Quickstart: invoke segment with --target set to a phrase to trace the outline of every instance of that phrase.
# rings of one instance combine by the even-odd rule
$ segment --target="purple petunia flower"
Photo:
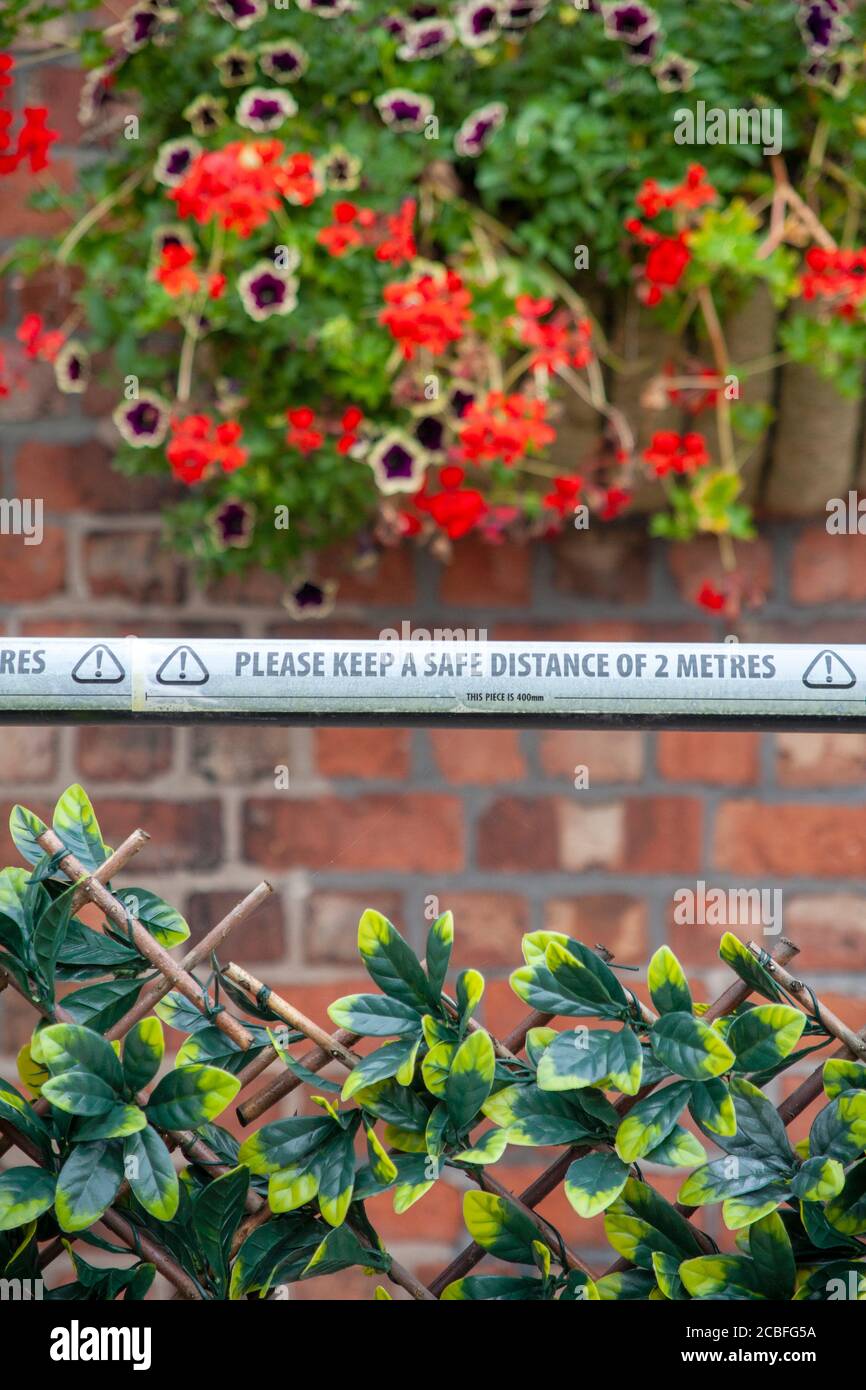
[[[475,0],[458,10],[456,17],[456,28],[461,41],[466,47],[479,47],[495,41],[500,34],[499,17],[499,5],[492,0]]]
[[[273,262],[262,260],[238,277],[238,290],[247,313],[255,320],[262,321],[277,315],[285,315],[293,311],[297,304],[297,279],[288,271],[276,267]]]
[[[499,23],[502,28],[508,30],[518,30],[530,27],[544,16],[547,6],[546,0],[516,0],[505,0],[499,9]]]
[[[812,54],[825,55],[839,44],[849,31],[841,17],[842,10],[830,0],[811,0],[802,9],[798,17],[798,23],[805,43]]]
[[[113,68],[117,64],[110,62],[88,72],[82,85],[79,103],[78,118],[81,125],[86,126],[90,124],[116,99],[113,92]]]
[[[298,106],[293,97],[279,88],[269,89],[254,87],[246,91],[241,98],[236,109],[235,118],[238,124],[258,133],[265,133],[277,129],[289,118],[297,114]]]
[[[77,394],[85,391],[90,377],[90,354],[81,342],[71,339],[61,348],[54,361],[55,378],[59,390],[65,394]]]
[[[188,121],[195,135],[206,137],[218,129],[226,120],[226,98],[203,93],[190,102],[183,112],[184,119]]]
[[[297,0],[298,8],[308,12],[313,13],[322,18],[335,18],[354,8],[353,0]]]
[[[263,18],[267,12],[267,5],[266,0],[210,0],[211,7],[217,16],[226,20],[239,30],[245,30]]]
[[[474,385],[470,382],[455,380],[452,384],[448,399],[448,408],[453,417],[459,420],[471,404],[475,401],[477,393]]]
[[[291,591],[285,595],[282,601],[284,606],[294,618],[300,620],[327,617],[334,608],[337,589],[337,581],[329,580],[319,583],[306,578]]]
[[[326,156],[317,162],[315,170],[318,181],[330,190],[348,192],[359,187],[362,164],[361,159],[340,146],[331,149]]]
[[[420,131],[433,111],[433,102],[428,96],[415,93],[407,89],[391,89],[375,99],[374,103],[385,124],[398,131]]]
[[[693,84],[693,80],[698,64],[673,52],[669,52],[654,65],[652,70],[660,91],[669,93],[674,92],[682,92],[690,90]]]
[[[446,425],[442,416],[438,414],[428,414],[418,418],[414,431],[415,439],[428,454],[440,454],[444,451],[446,438]]]
[[[647,34],[639,43],[627,45],[624,51],[626,60],[633,65],[650,64],[656,57],[661,39],[661,33],[658,29]]]
[[[393,38],[399,40],[404,39],[408,26],[408,21],[402,16],[398,14],[389,14],[381,19],[380,24],[383,29]]]
[[[220,505],[211,515],[211,523],[220,549],[233,548],[245,548],[250,544],[254,530],[255,510],[253,505],[234,499],[230,499]]]
[[[407,29],[404,42],[397,50],[397,56],[404,61],[412,61],[436,57],[445,51],[455,39],[454,28],[449,20],[429,19],[413,24]]]
[[[476,110],[466,117],[455,135],[454,146],[459,156],[476,157],[480,155],[494,134],[503,124],[508,109],[502,102],[494,102]]]
[[[168,140],[159,149],[153,174],[157,182],[169,187],[174,187],[181,183],[194,159],[201,153],[201,147],[195,138]]]
[[[659,18],[650,7],[635,0],[614,0],[603,5],[605,31],[608,37],[621,40],[634,45],[641,43],[649,34],[659,27]]]
[[[122,29],[121,42],[127,53],[135,52],[143,48],[156,34],[159,29],[161,21],[159,13],[148,4],[134,7],[127,15]]]
[[[181,246],[191,249],[195,246],[194,240],[187,226],[181,223],[160,224],[153,231],[151,241],[151,258],[154,263],[159,263],[167,246]]]
[[[226,87],[245,85],[254,80],[255,74],[255,63],[253,55],[240,48],[231,48],[215,56],[213,61],[218,71],[222,85]]]
[[[163,441],[168,429],[170,410],[168,403],[155,392],[142,391],[136,400],[121,403],[115,410],[112,417],[117,428],[126,442],[136,448],[157,448]]]
[[[258,63],[263,73],[274,81],[280,83],[292,83],[298,80],[309,67],[309,57],[306,51],[298,44],[287,41],[263,44],[257,49]]]
[[[426,455],[418,444],[399,430],[392,430],[376,443],[367,456],[366,461],[373,470],[378,488],[384,494],[416,492],[421,485],[427,465]]]

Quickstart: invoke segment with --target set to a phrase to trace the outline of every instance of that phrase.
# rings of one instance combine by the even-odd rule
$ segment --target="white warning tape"
[[[801,645],[606,643],[545,643],[434,641],[311,641],[141,639],[0,638],[0,719],[18,715],[76,720],[101,713],[111,718],[281,717],[300,722],[320,717],[379,722],[444,721],[458,723],[586,722],[590,723],[729,722],[866,722],[866,647]]]

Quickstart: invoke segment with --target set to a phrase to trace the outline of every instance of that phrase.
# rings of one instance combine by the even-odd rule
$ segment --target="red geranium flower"
[[[704,437],[696,432],[690,432],[682,436],[673,431],[658,431],[653,436],[650,444],[643,454],[645,462],[649,464],[656,478],[660,478],[670,473],[689,474],[707,465],[710,460]]]
[[[474,489],[461,487],[465,477],[463,469],[452,465],[442,469],[439,476],[444,490],[432,496],[427,495],[423,488],[415,497],[415,506],[429,513],[437,525],[452,539],[458,539],[473,529],[487,513],[487,502],[481,493]]]
[[[459,438],[462,457],[467,461],[482,462],[500,459],[507,465],[514,464],[531,452],[536,452],[554,441],[557,432],[545,421],[546,402],[517,393],[510,395],[491,391],[483,400],[471,403],[461,418]]]
[[[194,294],[199,288],[200,282],[199,276],[192,267],[192,263],[195,259],[195,250],[179,243],[170,243],[163,248],[154,277],[171,297],[175,298],[185,294]]]
[[[696,596],[696,603],[711,612],[720,612],[725,608],[727,601],[726,595],[712,586],[709,582],[705,581]]]
[[[301,153],[285,156],[282,142],[274,140],[232,141],[220,150],[203,152],[194,159],[183,181],[168,194],[176,202],[180,217],[191,217],[201,224],[215,219],[227,230],[233,230],[245,238],[268,221],[272,213],[279,209],[282,199],[303,206],[310,205],[320,190],[314,176],[312,155]]]
[[[309,406],[291,408],[285,412],[290,428],[286,435],[286,442],[292,447],[297,449],[305,455],[321,447],[324,441],[324,434],[314,427],[315,416],[313,410]]]
[[[452,271],[447,270],[441,275],[424,274],[410,280],[386,286],[384,292],[386,305],[378,320],[387,327],[400,345],[405,359],[411,360],[420,346],[435,355],[444,352],[451,343],[459,340],[471,316],[471,293],[464,288],[462,278]]]
[[[200,481],[214,467],[220,467],[225,474],[235,471],[246,463],[248,452],[239,445],[243,430],[237,422],[223,422],[215,426],[211,417],[203,413],[195,413],[182,418],[175,417],[170,423],[171,437],[165,451],[175,478],[189,485]]]

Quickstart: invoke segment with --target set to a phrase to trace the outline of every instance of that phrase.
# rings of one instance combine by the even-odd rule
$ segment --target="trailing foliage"
[[[61,390],[80,392],[95,361],[114,396],[121,468],[173,475],[179,484],[172,538],[212,573],[262,566],[283,575],[296,616],[320,614],[332,591],[315,552],[353,539],[359,563],[410,536],[444,554],[461,535],[537,537],[621,513],[643,476],[662,481],[654,533],[681,540],[702,533],[747,540],[754,532],[740,477],[773,418],[751,385],[782,359],[809,363],[852,395],[861,390],[866,252],[857,245],[866,153],[863,7],[787,0],[530,5],[465,0],[400,11],[384,0],[276,5],[260,0],[141,0],[118,25],[83,27],[56,55],[76,48],[88,71],[81,118],[104,157],[86,165],[72,194],[42,186],[34,200],[47,210],[62,205],[73,221],[53,239],[25,239],[9,262],[25,274],[54,261],[81,274],[74,315],[57,325],[29,316],[18,330],[24,358],[53,362]],[[589,305],[630,285],[676,344],[642,395],[644,410],[680,409],[683,430],[642,428],[608,403],[607,388],[624,364]],[[779,356],[756,362],[731,361],[719,320],[762,286],[786,312]],[[577,458],[566,434],[550,457],[569,391],[598,415],[599,441]],[[13,2],[0,18],[0,45],[26,45],[33,25],[64,7]],[[34,129],[14,158],[44,168],[52,132]],[[735,132],[705,129],[705,115],[744,120]],[[703,594],[707,606],[737,605],[731,592]],[[5,378],[0,364],[0,391],[15,390],[13,358]]]
[[[107,919],[100,933],[71,912],[73,889],[57,877],[62,855],[39,855],[43,823],[20,806],[11,813],[12,838],[31,867],[0,872],[0,967],[43,1016],[19,1059],[20,1083],[0,1082],[0,1119],[34,1162],[0,1172],[0,1276],[36,1277],[40,1245],[59,1236],[114,1249],[91,1229],[110,1206],[167,1250],[207,1299],[262,1297],[277,1286],[357,1266],[388,1275],[392,1259],[374,1229],[380,1199],[402,1214],[442,1181],[463,1185],[467,1234],[488,1254],[515,1267],[513,1274],[468,1274],[445,1287],[448,1300],[795,1299],[866,1297],[866,1063],[830,1058],[823,1066],[825,1099],[804,1141],[793,1146],[764,1087],[830,1039],[814,1011],[801,1009],[759,959],[728,933],[719,953],[755,996],[720,1018],[695,998],[678,959],[664,946],[648,962],[650,1007],[641,1003],[623,974],[579,941],[548,930],[529,933],[510,985],[520,1001],[558,1021],[530,1028],[516,1053],[496,1042],[478,1020],[486,984],[477,970],[462,969],[450,985],[454,922],[446,911],[429,926],[422,961],[388,919],[369,909],[358,924],[358,952],[376,990],[339,998],[328,1009],[333,1023],[371,1041],[340,1087],[302,1067],[288,1048],[304,1038],[281,1027],[264,993],[253,1004],[232,984],[227,1000],[245,1011],[254,1046],[245,1052],[175,991],[113,1043],[103,1037],[131,1006],[153,971],[132,940]],[[238,1070],[267,1046],[312,1090],[317,1110],[266,1123],[239,1143],[218,1121],[239,1090]],[[568,1151],[565,1193],[576,1217],[560,1233],[502,1194],[483,1190],[483,1174],[514,1146]],[[130,1270],[92,1268],[74,1251],[76,1282],[46,1293],[56,1298],[142,1297],[154,1272],[145,1260]],[[109,854],[86,792],[73,786],[61,798],[53,820],[59,837],[93,869]],[[650,1185],[655,1165],[685,1172],[678,1199],[690,1207],[720,1206],[723,1223],[736,1235],[736,1254],[725,1253]],[[608,1242],[625,1267],[594,1278],[575,1268],[565,1246],[581,1244],[581,1221],[602,1214]],[[182,918],[154,895],[132,888],[121,895],[147,929],[181,943],[189,932]],[[198,1134],[228,1171],[216,1177],[195,1157],[178,1171],[168,1149]],[[185,1037],[171,1065],[166,1064],[163,1024]],[[243,1226],[252,1197],[270,1208],[269,1219]],[[213,959],[216,1008],[227,983]],[[57,984],[74,986],[56,1003]]]

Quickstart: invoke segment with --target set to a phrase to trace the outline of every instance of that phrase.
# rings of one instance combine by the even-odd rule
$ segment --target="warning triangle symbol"
[[[201,660],[191,647],[182,644],[173,650],[159,668],[156,674],[156,681],[161,684],[186,686],[201,685],[208,681],[209,673]]]
[[[102,685],[122,682],[125,676],[124,668],[109,647],[103,644],[96,644],[87,650],[74,667],[71,674],[72,680],[77,683],[98,684]]]
[[[848,689],[856,685],[856,676],[847,663],[834,651],[826,649],[818,653],[806,670],[802,678],[805,686],[812,689]]]

